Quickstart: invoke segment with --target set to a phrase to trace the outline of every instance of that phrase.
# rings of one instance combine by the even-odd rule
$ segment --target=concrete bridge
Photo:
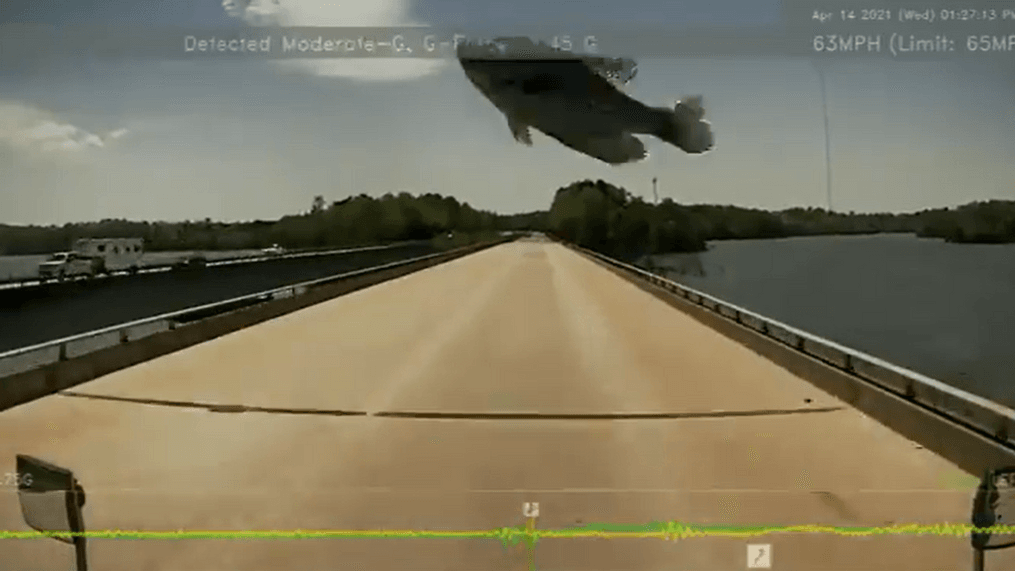
[[[30,454],[74,470],[87,491],[86,524],[89,530],[489,530],[526,524],[523,504],[538,502],[537,529],[555,529],[600,523],[631,524],[676,520],[688,525],[877,527],[969,523],[972,493],[984,468],[1015,464],[1011,410],[608,259],[535,236],[486,248],[471,248],[280,289],[224,307],[169,314],[0,356],[0,363],[21,360],[0,382],[0,464],[12,472],[15,453]],[[531,553],[488,539],[395,538],[89,540],[91,570],[519,570],[531,565],[547,570],[747,570],[748,545],[767,545],[773,570],[967,570],[973,561],[968,537],[901,534],[850,536],[828,530],[821,533],[773,533],[759,537],[540,539]],[[67,569],[74,551],[48,539],[0,539],[0,567],[7,569]],[[0,488],[0,530],[26,531],[13,487]],[[988,553],[987,569],[1012,568],[1015,553]]]

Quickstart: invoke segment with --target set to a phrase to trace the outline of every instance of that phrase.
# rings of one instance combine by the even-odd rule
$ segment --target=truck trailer
[[[102,267],[101,273],[124,271],[135,273],[140,269],[144,248],[144,240],[140,238],[88,238],[77,240],[74,244],[73,251],[83,256],[100,259]]]

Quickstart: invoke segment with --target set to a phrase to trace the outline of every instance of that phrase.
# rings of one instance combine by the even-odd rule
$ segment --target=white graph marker
[[[767,569],[771,568],[772,556],[771,544],[749,544],[747,547],[747,567],[750,569]]]

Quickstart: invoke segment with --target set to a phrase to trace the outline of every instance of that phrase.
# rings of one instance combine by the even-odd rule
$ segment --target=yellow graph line
[[[106,530],[80,532],[0,531],[0,539],[25,539],[45,537],[79,537],[110,539],[303,539],[371,538],[498,539],[507,543],[532,542],[538,539],[573,539],[582,538],[675,540],[706,537],[754,537],[775,534],[828,534],[844,536],[902,535],[968,536],[973,532],[1015,536],[1015,526],[996,526],[988,528],[979,528],[966,524],[915,524],[875,527],[844,527],[813,525],[777,526],[693,526],[671,522],[663,526],[655,525],[653,530],[610,530],[581,528],[561,529],[536,529],[534,518],[529,518],[525,526],[490,530],[399,530],[395,529],[339,530],[172,530],[168,531]]]

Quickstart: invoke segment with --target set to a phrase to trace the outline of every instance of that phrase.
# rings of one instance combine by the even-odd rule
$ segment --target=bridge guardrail
[[[343,280],[409,265],[466,250],[476,246],[466,246],[458,249],[426,255],[285,286],[137,320],[0,353],[0,379],[78,357],[117,345],[126,343],[179,327],[208,316],[215,315],[268,301],[300,296],[314,288]]]
[[[926,376],[753,312],[635,266],[572,244],[565,244],[569,247],[608,264],[634,274],[690,302],[706,308],[728,320],[736,322],[863,381],[872,383],[911,402],[917,403],[955,422],[968,427],[1009,448],[1015,448],[1015,410]]]

